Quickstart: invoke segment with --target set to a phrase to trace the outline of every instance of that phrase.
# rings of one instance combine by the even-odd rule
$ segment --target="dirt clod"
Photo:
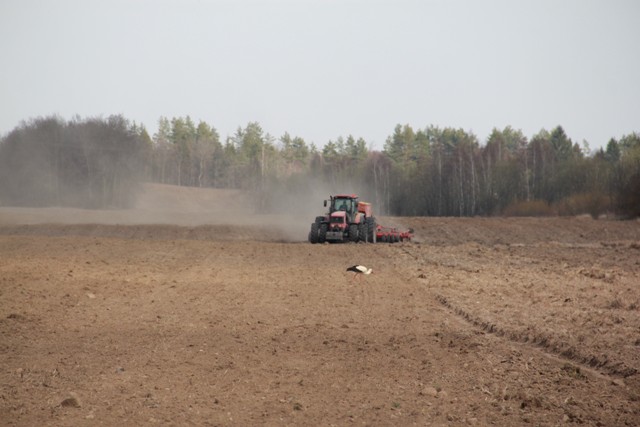
[[[61,401],[60,406],[65,407],[75,408],[79,408],[82,406],[80,400],[76,394],[72,393],[68,397]]]

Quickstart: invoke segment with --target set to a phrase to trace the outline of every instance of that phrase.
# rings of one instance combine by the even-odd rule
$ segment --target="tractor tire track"
[[[469,324],[485,332],[512,342],[531,345],[549,354],[564,360],[578,364],[586,368],[593,369],[605,375],[626,378],[639,374],[637,369],[617,360],[608,353],[596,355],[580,349],[556,336],[536,330],[535,325],[529,325],[523,330],[510,330],[497,323],[488,321],[470,312],[459,306],[450,298],[436,292],[432,294],[436,301]],[[449,262],[427,261],[417,253],[417,248],[405,245],[394,247],[415,261],[421,264],[427,263],[443,267],[456,269],[468,272],[476,272],[476,270],[471,270]]]
[[[523,331],[517,331],[509,330],[491,322],[486,321],[457,306],[444,296],[436,294],[435,297],[438,302],[458,316],[474,326],[485,332],[501,337],[513,342],[533,345],[548,353],[561,358],[584,366],[585,367],[595,369],[604,374],[626,378],[634,375],[638,373],[637,369],[629,367],[621,362],[617,362],[606,354],[600,357],[593,355],[585,355],[573,346],[567,346],[555,337],[551,335],[538,332],[534,333]]]

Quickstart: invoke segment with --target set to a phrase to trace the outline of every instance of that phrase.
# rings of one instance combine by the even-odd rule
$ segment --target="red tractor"
[[[342,195],[330,196],[329,211],[326,215],[316,217],[315,222],[311,224],[311,229],[309,233],[308,239],[310,243],[339,242],[345,241],[358,242],[358,241],[375,243],[377,236],[377,226],[375,217],[373,215],[371,203],[362,202],[358,201],[358,196],[354,194],[340,194]],[[324,206],[327,207],[327,200],[324,200]]]

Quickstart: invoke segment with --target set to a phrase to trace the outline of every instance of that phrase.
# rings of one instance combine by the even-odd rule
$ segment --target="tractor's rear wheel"
[[[318,243],[318,238],[319,236],[318,231],[319,231],[318,227],[318,223],[313,223],[312,222],[311,227],[308,238],[309,242],[313,244]]]
[[[368,236],[368,241],[371,243],[376,243],[377,227],[376,222],[374,217],[371,217],[366,219],[367,228]]]
[[[350,241],[355,242],[357,242],[359,237],[358,232],[358,225],[356,224],[350,224],[348,229],[349,237]]]
[[[368,233],[367,224],[364,220],[363,222],[359,224],[358,229],[359,236],[359,240],[365,243],[369,242],[368,241]]]

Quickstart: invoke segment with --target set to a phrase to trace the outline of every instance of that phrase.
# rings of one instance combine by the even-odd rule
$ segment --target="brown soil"
[[[249,215],[211,215],[220,200],[239,201],[234,193],[175,189],[153,186],[146,199],[167,200],[182,194],[193,203],[180,220],[180,208],[104,212],[0,208],[0,425],[14,425],[533,425],[574,424],[608,426],[640,425],[640,223],[582,218],[510,219],[384,218],[384,224],[415,228],[417,237],[412,243],[312,245],[305,242],[311,217],[292,222]],[[373,267],[375,274],[356,281],[344,270],[355,262]]]

